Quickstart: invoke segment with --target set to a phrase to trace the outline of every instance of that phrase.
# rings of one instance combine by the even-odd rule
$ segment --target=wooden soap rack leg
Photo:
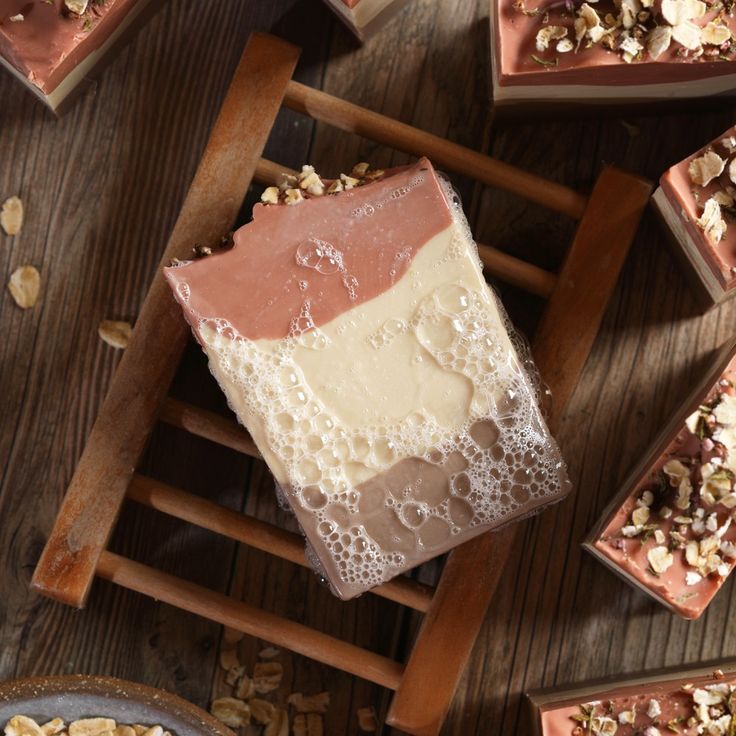
[[[158,268],[132,336],[91,433],[33,577],[32,587],[44,595],[73,606],[84,607],[95,575],[276,644],[396,691],[387,723],[416,736],[432,736],[439,731],[511,549],[518,525],[465,543],[450,554],[436,590],[402,575],[370,592],[426,614],[406,665],[108,551],[107,546],[125,498],[306,567],[302,537],[134,472],[155,423],[159,420],[253,457],[259,457],[253,441],[235,421],[166,396],[190,332]],[[263,34],[253,34],[246,47],[160,264],[189,257],[193,244],[214,244],[232,227],[252,180],[272,183],[285,169],[261,156],[281,104],[315,119],[417,156],[426,155],[439,166],[510,192],[581,221],[560,273],[554,274],[483,244],[478,247],[487,272],[549,300],[532,346],[536,362],[553,395],[552,422],[558,421],[585,363],[651,189],[649,182],[611,167],[604,168],[590,197],[451,142],[295,82],[291,78],[300,52],[290,44]]]

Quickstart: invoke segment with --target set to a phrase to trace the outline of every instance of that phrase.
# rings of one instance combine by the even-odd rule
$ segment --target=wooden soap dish
[[[42,594],[75,607],[84,607],[95,575],[395,690],[386,722],[410,734],[429,735],[439,731],[510,550],[516,527],[480,536],[451,551],[436,589],[402,576],[371,592],[426,614],[407,662],[399,662],[110,552],[106,547],[126,498],[301,565],[306,565],[302,537],[135,473],[155,422],[160,420],[257,458],[257,450],[243,429],[233,421],[166,396],[190,333],[159,268],[62,504],[53,529],[34,574],[32,586]],[[252,180],[270,183],[285,169],[260,157],[281,104],[312,118],[413,155],[426,155],[435,165],[516,194],[580,221],[560,273],[553,274],[487,246],[479,246],[487,272],[548,299],[533,345],[534,358],[552,393],[551,421],[554,425],[578,381],[651,190],[648,181],[609,166],[604,167],[589,196],[291,80],[300,51],[289,43],[257,33],[248,41],[160,264],[189,257],[194,244],[214,244],[232,227]]]

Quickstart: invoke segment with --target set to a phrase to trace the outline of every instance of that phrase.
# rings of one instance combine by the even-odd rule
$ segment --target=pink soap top
[[[64,5],[64,0],[0,0],[0,54],[34,85],[47,94],[52,92],[77,64],[103,44],[138,0],[90,0],[86,12],[81,16],[70,12]]]
[[[670,679],[641,684],[619,686],[595,694],[584,703],[567,701],[542,706],[539,713],[543,736],[585,736],[589,734],[607,734],[618,736],[641,736],[673,734],[684,736],[707,733],[731,733],[729,729],[733,717],[731,712],[735,680],[732,674],[725,678],[719,670],[711,676],[686,679]],[[710,726],[712,731],[704,730]]]
[[[248,339],[279,339],[288,336],[300,318],[317,327],[389,289],[404,274],[420,246],[452,224],[452,216],[437,176],[426,158],[414,165],[391,171],[392,175],[338,195],[309,199],[309,205],[255,205],[252,222],[234,233],[235,247],[215,257],[164,270],[181,301],[181,288],[187,289],[187,312],[205,316],[228,314],[233,327]],[[411,219],[402,215],[408,207],[413,214]]]
[[[701,615],[732,569],[736,560],[736,524],[732,524],[736,500],[734,481],[736,466],[736,358],[732,358],[726,369],[685,422],[676,427],[676,435],[666,444],[666,448],[640,476],[621,505],[617,508],[594,543],[596,550],[685,618],[694,619]]]
[[[729,164],[734,158],[736,150],[730,151],[731,137],[736,148],[736,126],[730,128],[721,136],[700,150],[671,168],[661,177],[660,184],[675,212],[681,215],[684,227],[705,262],[724,289],[730,289],[736,286],[736,210],[732,200],[736,192],[736,185],[729,176]],[[717,194],[724,195],[726,204],[721,209],[721,215],[726,227],[722,237],[716,242],[714,238],[709,236],[697,222],[703,215],[705,202]],[[723,172],[704,186],[694,182],[690,174],[692,162],[711,151],[719,156],[724,163]]]
[[[569,6],[562,0],[495,0],[493,9],[495,34],[494,41],[498,85],[649,85],[673,82],[686,82],[736,73],[736,48],[729,43],[722,46],[704,44],[699,51],[686,49],[674,39],[655,60],[647,50],[646,35],[637,41],[641,47],[622,45],[622,40],[632,32],[625,30],[620,21],[621,10],[607,0],[586,4],[590,8],[589,23],[597,16],[598,28],[612,32],[599,38],[601,31],[591,31],[578,42],[574,25],[583,3],[578,0],[571,0]],[[637,25],[650,31],[664,22],[658,12],[660,1],[646,9],[638,0],[631,0],[630,5],[636,13],[644,13],[647,19]],[[717,19],[736,32],[736,20],[720,12],[720,2],[710,5],[706,14],[690,21],[699,27]],[[558,27],[566,30],[565,45],[558,47],[561,38],[551,38],[546,49],[537,47],[537,35],[544,27]],[[630,48],[635,52],[627,64],[622,48]],[[566,50],[560,51],[569,41],[573,45]]]

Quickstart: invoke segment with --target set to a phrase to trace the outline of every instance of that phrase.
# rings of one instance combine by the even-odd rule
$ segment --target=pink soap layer
[[[106,0],[102,2],[91,1],[84,15],[78,16],[66,11],[63,0],[53,0],[47,3],[43,0],[0,0],[0,54],[33,84],[46,94],[51,93],[76,66],[93,51],[101,46],[112,33],[138,0]],[[25,20],[13,23],[10,17],[22,14]]]
[[[603,715],[614,720],[617,726],[615,736],[638,736],[646,732],[648,727],[657,728],[661,735],[676,733],[687,736],[699,733],[697,725],[688,726],[687,722],[695,713],[692,693],[697,688],[728,685],[732,687],[736,680],[731,676],[721,679],[711,676],[687,679],[656,681],[651,683],[618,687],[596,693],[584,703],[547,704],[539,709],[543,736],[577,736],[582,732],[574,730],[581,727],[583,736],[589,732],[586,723],[578,720],[591,703],[596,705],[592,715]],[[619,715],[624,712],[631,712],[635,707],[635,718],[633,724],[619,721]],[[647,715],[652,700],[656,701],[661,713],[655,716]],[[668,729],[667,724],[676,721],[677,731]],[[692,686],[684,690],[682,686]]]
[[[673,549],[673,563],[666,571],[656,574],[651,570],[647,554],[651,549],[659,544],[651,533],[628,538],[622,534],[622,529],[631,525],[631,516],[644,492],[650,489],[655,495],[650,522],[656,524],[665,536],[665,545],[670,544],[670,531],[678,528],[688,540],[695,539],[690,528],[675,521],[678,516],[688,512],[677,508],[675,502],[677,489],[672,487],[662,469],[669,460],[678,459],[695,467],[714,459],[714,450],[706,445],[683,424],[664,452],[634,486],[624,502],[614,514],[594,544],[595,548],[684,617],[692,620],[700,616],[725,581],[725,576],[711,573],[695,584],[686,585],[686,572],[695,570],[687,563],[684,549]],[[714,400],[721,391],[733,392],[733,388],[722,386],[722,381],[733,382],[736,377],[736,358],[733,358],[716,383],[702,400],[706,402]],[[707,507],[707,514],[716,512],[719,527],[730,517],[732,511],[719,503]],[[736,542],[736,525],[732,525],[723,536],[723,541]],[[670,518],[662,518],[656,509],[663,506],[672,510]],[[697,486],[693,492],[693,504],[700,504]],[[733,561],[728,559],[729,571],[733,568]]]
[[[597,44],[587,49],[582,46],[578,52],[556,53],[551,49],[541,52],[536,49],[536,34],[544,25],[557,25],[569,28],[568,37],[574,40],[573,15],[561,9],[551,10],[547,15],[527,16],[515,8],[516,0],[494,0],[493,6],[495,34],[493,52],[496,58],[497,82],[500,86],[513,85],[587,85],[606,86],[651,85],[664,83],[693,81],[736,73],[736,61],[721,61],[690,60],[676,56],[676,44],[672,44],[656,61],[650,59],[627,64],[619,53],[608,50]],[[697,25],[703,25],[717,15],[713,11],[697,21]],[[736,19],[726,15],[724,21],[736,33]],[[527,0],[526,7],[530,10],[544,5],[536,0]],[[533,56],[556,65],[546,67],[534,60]],[[603,5],[595,3],[594,8],[601,12]],[[615,16],[618,12],[611,2],[611,11]]]
[[[722,135],[689,157],[669,169],[660,179],[660,185],[675,211],[680,214],[684,226],[703,259],[724,289],[728,290],[736,286],[736,223],[726,215],[727,228],[723,239],[715,245],[694,222],[702,215],[704,202],[725,185],[735,186],[728,177],[727,170],[720,177],[703,187],[693,183],[688,172],[688,167],[693,160],[703,155],[708,148],[716,150],[722,157],[726,155],[719,143],[724,137],[736,135],[736,126],[730,128]]]
[[[448,207],[438,207],[444,196],[430,163],[424,159],[416,165],[393,171],[389,177],[334,196],[311,199],[308,205],[255,205],[253,222],[235,233],[235,248],[216,257],[166,270],[166,277],[172,285],[187,284],[191,297],[187,309],[201,315],[232,314],[231,321],[237,331],[249,339],[278,339],[288,336],[295,315],[299,314],[303,304],[309,301],[311,318],[317,327],[387,290],[403,276],[419,247],[453,222]],[[320,243],[338,243],[343,263],[342,278],[336,278],[336,268],[325,260],[324,273],[310,268],[308,280],[295,261],[295,254],[314,259]],[[401,217],[399,206],[405,197],[413,214],[412,218]],[[353,292],[350,283],[357,284]]]

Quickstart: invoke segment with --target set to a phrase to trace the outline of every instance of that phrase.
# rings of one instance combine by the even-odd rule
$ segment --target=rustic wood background
[[[252,30],[270,30],[304,47],[298,79],[583,190],[591,186],[602,161],[616,163],[653,178],[733,123],[729,110],[643,117],[494,123],[489,103],[487,0],[414,0],[382,34],[361,49],[317,0],[209,0],[206,4],[171,0],[108,69],[97,86],[57,122],[6,74],[0,76],[0,199],[18,193],[26,204],[27,224],[15,239],[0,235],[0,275],[4,281],[16,266],[32,263],[42,272],[43,294],[33,310],[20,311],[3,288],[0,312],[0,677],[77,672],[117,675],[173,690],[202,706],[224,688],[216,659],[222,631],[209,622],[98,581],[86,611],[72,611],[28,592],[30,576],[119,356],[96,337],[99,320],[135,318],[245,41]],[[579,543],[646,444],[678,403],[712,349],[734,331],[736,304],[701,316],[652,216],[647,213],[559,436],[578,491],[573,498],[525,524],[444,729],[444,734],[523,734],[529,730],[523,692],[529,688],[736,654],[736,630],[728,627],[736,594],[730,580],[699,623],[684,623],[624,584],[581,552]],[[321,588],[313,574],[129,504],[115,534],[113,549],[393,656],[404,657],[418,622],[395,605],[372,597],[342,605]],[[163,426],[155,432],[144,471],[229,505],[290,525],[271,499],[272,481],[262,465]],[[572,234],[573,223],[512,197],[457,180],[478,238],[553,268]],[[288,166],[310,161],[329,175],[363,159],[378,165],[402,162],[403,156],[283,112],[266,154]],[[389,695],[379,688],[284,652],[286,675],[280,693],[331,691],[327,734],[355,734],[357,707],[374,705],[384,714]],[[226,411],[197,350],[190,349],[175,384],[174,395]],[[537,299],[500,287],[516,323],[531,332],[541,304]],[[251,667],[262,644],[244,639],[242,658]]]

